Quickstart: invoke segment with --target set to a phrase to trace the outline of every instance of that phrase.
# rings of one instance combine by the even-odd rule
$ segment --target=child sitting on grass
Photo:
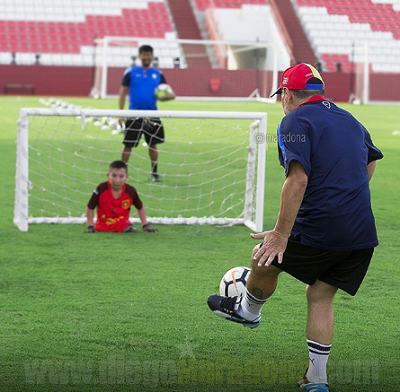
[[[130,233],[138,231],[132,225],[129,220],[130,209],[133,204],[137,210],[144,232],[153,233],[157,233],[158,230],[151,228],[147,221],[145,208],[139,197],[135,188],[127,184],[128,174],[127,164],[122,161],[115,161],[110,164],[107,176],[109,181],[99,184],[89,200],[87,207],[87,233],[93,233],[97,231],[108,232],[119,232]],[[94,226],[94,211],[97,207],[97,220]]]

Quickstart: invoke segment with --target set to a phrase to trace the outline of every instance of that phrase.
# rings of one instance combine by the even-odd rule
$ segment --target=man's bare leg
[[[259,245],[256,245],[253,250],[251,259],[252,265],[252,269],[246,286],[249,292],[253,295],[259,299],[268,299],[274,292],[277,286],[279,273],[283,272],[281,270],[272,265],[268,267],[259,267],[256,260],[253,260],[254,255],[259,249]]]
[[[158,168],[157,169],[158,159],[159,152],[158,154],[157,144],[151,144],[149,147],[149,154],[151,162],[151,166],[152,170],[151,172],[152,176],[152,180],[157,182],[160,180],[157,172]]]
[[[238,310],[238,314],[248,320],[253,320],[260,316],[262,307],[265,303],[273,294],[277,286],[279,273],[283,272],[271,264],[269,267],[258,267],[258,261],[253,260],[253,257],[260,247],[256,245],[253,250],[252,255],[252,268],[249,278],[246,285],[247,291],[241,302]]]
[[[122,161],[126,163],[128,163],[129,159],[131,155],[132,148],[130,147],[125,146],[122,153]]]
[[[334,322],[333,309],[333,300],[338,288],[318,280],[315,284],[307,286],[306,291],[308,306],[308,311],[306,335],[309,351],[309,366],[306,377],[310,382],[327,384],[327,380],[326,367],[329,356],[333,335]]]
[[[308,305],[307,332],[307,339],[314,340],[326,345],[332,344],[334,322],[333,309],[333,300],[337,290],[337,288],[321,281],[317,280],[315,284],[311,286],[307,286],[306,290]]]

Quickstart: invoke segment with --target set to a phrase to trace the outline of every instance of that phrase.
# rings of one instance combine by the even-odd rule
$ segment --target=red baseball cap
[[[271,97],[277,94],[281,94],[282,89],[285,87],[292,90],[324,90],[324,82],[320,74],[314,67],[309,64],[304,63],[300,63],[289,68],[284,71],[281,78],[281,82],[279,88]],[[314,78],[318,79],[320,81],[313,80],[308,83],[309,80]]]

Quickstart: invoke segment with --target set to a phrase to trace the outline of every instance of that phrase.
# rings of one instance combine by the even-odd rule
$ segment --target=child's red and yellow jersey
[[[105,182],[98,185],[87,205],[88,208],[94,210],[97,206],[97,220],[94,228],[98,231],[123,232],[130,224],[129,219],[130,209],[133,204],[139,211],[143,206],[135,188],[127,184],[124,184],[120,197],[116,200],[112,194],[110,182]]]

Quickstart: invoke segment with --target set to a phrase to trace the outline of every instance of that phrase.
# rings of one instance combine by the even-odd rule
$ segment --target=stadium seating
[[[400,34],[399,30],[400,22],[400,0],[360,0],[356,2],[349,0],[292,0],[302,23],[317,56],[322,62],[326,71],[336,71],[337,63],[341,64],[341,71],[350,71],[352,55],[355,63],[362,63],[365,55],[365,46],[368,46],[368,57],[372,70],[378,72],[400,72]]]
[[[183,57],[181,48],[177,44],[173,45],[164,42],[165,37],[176,37],[176,33],[166,0],[0,0],[0,64],[8,64],[14,61],[18,64],[33,64],[38,60],[35,54],[40,54],[39,63],[57,65],[93,65],[94,57],[94,39],[109,36],[138,37],[143,39],[144,44],[148,38],[157,39],[154,43],[160,66],[172,67],[174,57]],[[353,53],[355,62],[363,62],[364,51],[358,47],[369,46],[369,59],[372,71],[393,72],[400,72],[400,0],[291,0],[317,57],[322,63],[324,70],[335,72],[340,62],[342,71],[346,72],[350,70]],[[264,18],[263,10],[257,11],[248,6],[265,6],[268,2],[264,0],[192,0],[191,2],[200,12],[210,7],[215,9],[221,38],[235,40],[240,39],[253,40],[255,36],[263,39],[264,30],[258,20]],[[124,48],[110,60],[113,65],[130,62],[131,48]],[[233,18],[232,13],[243,10],[242,18]],[[251,23],[252,29],[245,28]]]
[[[195,0],[196,5],[199,10],[203,11],[208,8],[210,7],[217,8],[239,8],[243,5],[248,4],[256,4],[265,5],[267,4],[266,0]]]
[[[174,29],[164,0],[115,0],[111,2],[106,0],[16,0],[11,2],[6,0],[0,0],[0,53],[17,53],[16,59],[17,63],[24,64],[34,63],[36,53],[41,54],[40,62],[44,64],[89,65],[93,63],[93,51],[94,39],[106,36],[122,36],[156,38],[164,38],[166,34],[170,34]],[[9,56],[0,56],[0,63],[8,60]]]
[[[271,39],[271,33],[270,28],[271,24],[270,19],[270,8],[264,3],[263,5],[249,4],[244,5],[240,8],[215,8],[212,13],[207,15],[206,18],[210,18],[211,14],[214,26],[214,30],[219,32],[219,39],[233,41],[261,41],[266,42]]]

